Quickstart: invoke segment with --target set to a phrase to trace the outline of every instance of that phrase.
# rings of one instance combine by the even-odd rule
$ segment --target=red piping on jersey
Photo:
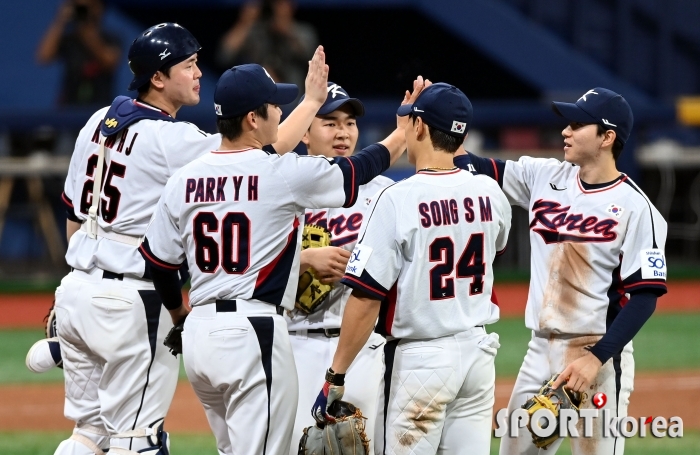
[[[496,252],[496,256],[500,256],[500,255],[504,254],[507,248],[507,246],[505,247],[501,250]]]
[[[461,171],[461,169],[456,169],[454,170],[445,172],[425,171],[422,170],[417,172],[417,174],[430,175],[437,176],[448,175],[457,173]]]
[[[256,281],[255,288],[256,288],[266,280],[279,261],[280,260],[291,243],[293,236],[294,236],[299,225],[299,221],[295,215],[292,227],[292,232],[289,234],[287,242],[283,249],[274,260],[260,270]]]
[[[217,154],[228,154],[239,153],[251,150],[254,150],[253,146],[248,148],[237,150],[217,151],[213,151],[210,153]]]
[[[397,299],[397,283],[395,283],[390,290],[389,294],[387,296],[388,304],[385,325],[387,335],[391,335],[391,330],[393,326],[393,320],[394,318]]]
[[[352,188],[351,197],[349,202],[349,206],[354,205],[355,199],[355,192],[356,188],[355,181],[355,171],[353,163],[349,158],[345,158],[349,161],[352,172],[351,180],[352,186]]]
[[[492,166],[493,164],[495,178],[493,179],[497,182],[499,182],[499,180],[498,169],[494,159],[491,158]]]
[[[387,294],[368,285],[346,274],[343,278],[352,281],[373,292],[385,298]]]
[[[163,261],[150,254],[143,246],[140,246],[139,249],[145,256],[147,256],[150,261],[154,263],[163,268],[174,270],[178,270],[180,267],[180,265],[173,265],[169,263]]]
[[[171,117],[171,115],[167,112],[161,109],[151,105],[135,100],[133,100],[133,103],[139,106],[153,110],[161,113],[166,116]]]
[[[70,199],[65,195],[65,192],[62,192],[61,197],[65,204],[66,203],[70,208],[74,208],[74,206]]]
[[[664,281],[640,281],[627,285],[625,285],[624,288],[627,289],[639,286],[640,285],[652,285],[663,286],[664,288],[668,287]]]
[[[624,182],[627,178],[627,175],[623,175],[623,177],[621,178],[615,183],[607,187],[599,189],[593,190],[586,190],[582,187],[581,183],[580,178],[577,173],[577,182],[580,189],[583,193],[587,194],[603,192],[613,188]]]

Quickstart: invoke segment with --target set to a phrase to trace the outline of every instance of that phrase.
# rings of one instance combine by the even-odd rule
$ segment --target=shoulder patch
[[[667,274],[667,270],[664,252],[656,248],[640,251],[640,265],[642,277],[644,279],[661,279],[666,280]]]
[[[367,262],[373,251],[371,247],[357,243],[353,251],[346,267],[346,273],[354,275],[360,277],[365,268]]]

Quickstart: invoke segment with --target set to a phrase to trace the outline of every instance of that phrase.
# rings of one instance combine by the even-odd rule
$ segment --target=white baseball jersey
[[[173,121],[166,113],[144,104],[122,97],[132,113],[142,109],[154,111],[151,118],[139,120],[106,139],[100,135],[100,129],[104,118],[115,123],[129,120],[107,114],[109,107],[96,111],[79,134],[71,160],[62,198],[65,205],[73,211],[74,221],[85,222],[92,200],[93,178],[97,162],[100,139],[105,140],[105,160],[101,198],[98,215],[98,225],[106,231],[136,237],[142,237],[168,179],[180,167],[205,153],[218,148],[221,139],[220,135],[208,135],[190,123]],[[145,262],[135,246],[104,238],[90,239],[85,231],[78,231],[71,238],[66,257],[67,263],[73,268],[86,271],[96,267],[113,272],[142,277],[145,271]]]
[[[388,298],[382,305],[378,327],[388,335],[397,338],[436,338],[463,332],[475,326],[496,322],[499,317],[499,308],[491,300],[493,280],[492,262],[497,253],[505,249],[511,220],[511,209],[505,196],[496,183],[486,176],[475,176],[461,170],[441,172],[420,171],[414,176],[388,187],[375,197],[356,246],[348,263],[342,283],[380,299]]]
[[[328,208],[313,210],[307,210],[305,216],[305,224],[313,224],[325,227],[331,234],[331,245],[352,251],[357,241],[365,213],[375,195],[381,190],[394,183],[392,179],[382,176],[377,176],[372,181],[359,187],[357,202],[352,207]],[[337,282],[333,289],[318,310],[311,315],[307,315],[297,310],[292,311],[292,317],[286,317],[290,331],[321,328],[327,329],[340,328],[345,304],[351,292],[351,288]]]
[[[341,170],[341,166],[324,157],[300,156],[292,152],[282,156],[255,149],[237,151],[211,152],[182,168],[167,184],[141,249],[150,261],[166,269],[176,270],[187,259],[191,275],[190,305],[195,306],[221,299],[255,300],[292,309],[298,280],[301,230],[305,208],[335,207],[354,203],[359,182],[355,182],[354,169]]]
[[[532,330],[559,334],[602,335],[627,300],[630,292],[644,290],[660,295],[666,292],[666,269],[664,251],[667,229],[667,223],[635,183],[625,174],[606,185],[587,185],[579,180],[579,167],[556,159],[541,159],[523,157],[516,161],[500,162],[491,160],[498,180],[511,203],[528,210],[530,223],[531,277],[526,313],[526,326]],[[458,157],[455,162],[464,168],[468,158]]]

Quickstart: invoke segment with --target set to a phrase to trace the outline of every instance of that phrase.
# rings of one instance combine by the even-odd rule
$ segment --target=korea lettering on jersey
[[[292,309],[298,278],[302,218],[306,207],[316,208],[342,205],[346,199],[343,174],[339,167],[320,157],[300,157],[293,153],[281,156],[254,149],[240,151],[212,152],[182,168],[167,184],[141,249],[151,262],[163,268],[176,270],[187,258],[191,275],[190,305],[197,306],[218,299],[239,299],[259,301]]]
[[[391,179],[381,176],[377,176],[372,181],[359,187],[357,201],[351,208],[327,208],[316,210],[307,210],[305,216],[305,223],[319,225],[329,230],[331,234],[331,245],[352,251],[356,243],[364,218],[374,196],[384,188],[394,183]],[[318,310],[310,315],[295,311],[287,319],[290,331],[324,328],[325,329],[340,328],[344,306],[352,290],[346,286],[337,283],[329,294],[326,300]]]
[[[519,160],[506,162],[503,178],[503,189],[511,202],[529,211],[531,247],[531,282],[526,314],[527,328],[545,332],[575,334],[604,334],[610,307],[616,313],[627,302],[629,293],[644,289],[660,295],[666,292],[666,268],[664,252],[667,226],[661,215],[635,183],[626,174],[605,187],[586,188],[579,178],[578,167],[557,161],[524,157]]]
[[[220,135],[207,135],[192,124],[185,122],[176,122],[162,113],[164,120],[142,119],[105,138],[100,135],[101,124],[109,108],[105,108],[96,112],[79,133],[61,199],[71,214],[70,220],[84,222],[92,202],[93,179],[97,163],[100,139],[105,141],[105,157],[97,225],[105,231],[138,238],[143,236],[162,191],[169,177],[183,165],[208,152],[217,148],[220,142]],[[68,264],[75,269],[89,270],[95,267],[114,272],[141,277],[145,271],[145,263],[135,246],[104,238],[90,239],[84,231],[78,231],[71,238],[66,258]],[[108,117],[105,121],[117,126],[118,121]],[[144,105],[141,109],[155,109]]]
[[[377,299],[385,299],[380,312],[379,328],[389,336],[400,338],[435,338],[462,332],[472,327],[495,322],[499,316],[498,306],[491,300],[493,280],[492,262],[498,251],[505,249],[511,220],[511,207],[496,182],[485,176],[474,176],[467,172],[459,170],[444,172],[421,172],[382,191],[373,202],[358,241],[348,263],[342,283],[361,290]]]

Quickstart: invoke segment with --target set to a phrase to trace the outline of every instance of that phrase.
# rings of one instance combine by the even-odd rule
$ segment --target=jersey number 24
[[[438,263],[430,271],[430,300],[440,300],[455,298],[455,279],[451,277],[454,269],[455,247],[453,240],[449,237],[438,237],[429,245],[429,261]],[[484,233],[473,233],[470,238],[457,263],[456,272],[456,278],[472,278],[469,295],[476,295],[483,293],[483,276],[485,275],[486,265],[483,260],[483,253]]]

